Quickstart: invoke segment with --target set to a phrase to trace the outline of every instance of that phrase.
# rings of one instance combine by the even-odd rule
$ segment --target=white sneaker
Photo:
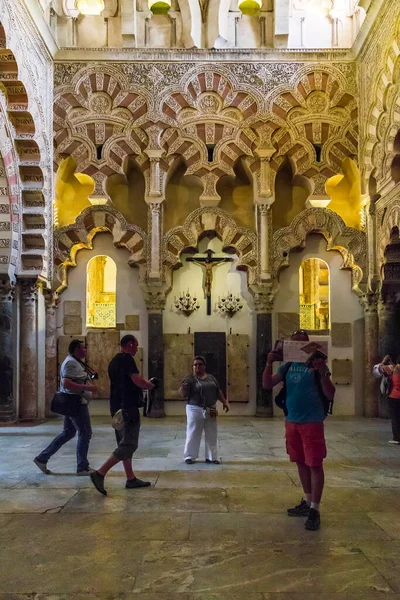
[[[394,440],[389,440],[389,442],[388,443],[392,445],[400,445],[400,441]]]

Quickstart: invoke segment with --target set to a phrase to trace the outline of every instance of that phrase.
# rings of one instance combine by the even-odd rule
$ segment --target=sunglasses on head
[[[303,334],[304,334],[308,335],[307,331],[303,329],[299,329],[301,330],[297,330],[292,333],[292,335]]]

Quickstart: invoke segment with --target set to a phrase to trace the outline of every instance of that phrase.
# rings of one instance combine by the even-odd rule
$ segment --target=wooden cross
[[[204,284],[206,296],[207,304],[207,315],[211,315],[211,293],[213,277],[213,273],[212,269],[216,267],[225,262],[233,262],[233,258],[221,257],[213,257],[214,251],[209,249],[205,252],[206,256],[198,255],[185,259],[189,262],[193,262],[199,265],[200,267],[205,268],[205,284]]]

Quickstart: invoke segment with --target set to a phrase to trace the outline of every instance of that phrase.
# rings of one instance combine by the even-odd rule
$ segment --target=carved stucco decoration
[[[386,248],[391,242],[391,235],[394,227],[400,228],[400,205],[398,200],[395,200],[394,205],[387,209],[382,224],[379,229],[378,238],[378,260],[382,271],[385,260],[385,252]]]
[[[140,282],[145,282],[146,276],[146,258],[148,250],[148,239],[146,233],[138,227],[127,223],[121,214],[112,207],[105,205],[101,206],[95,205],[84,210],[77,218],[74,224],[60,228],[54,234],[54,250],[55,264],[57,268],[58,292],[62,292],[68,286],[67,275],[68,268],[76,266],[75,258],[78,251],[84,248],[93,249],[93,237],[100,232],[108,232],[112,234],[114,246],[127,248],[131,253],[127,263],[131,266],[139,268]]]
[[[277,277],[280,269],[289,265],[290,259],[290,251],[299,247],[304,248],[306,244],[306,238],[311,233],[321,233],[327,241],[327,250],[337,250],[342,255],[343,261],[341,269],[352,269],[352,290],[360,295],[365,284],[366,272],[366,236],[363,232],[347,227],[341,217],[329,209],[311,208],[303,211],[293,220],[290,226],[279,230],[273,235],[272,246],[272,265],[273,277]]]
[[[361,123],[363,135],[365,142],[360,149],[364,175],[367,181],[372,174],[378,183],[378,190],[390,181],[390,166],[394,156],[393,147],[394,138],[400,127],[400,111],[398,103],[400,92],[400,47],[398,42],[400,35],[400,13],[397,19],[393,19],[393,13],[389,11],[384,22],[371,37],[370,44],[365,55],[361,57],[361,89],[364,99],[365,124],[363,119]]]
[[[254,162],[251,169],[254,173],[259,167],[258,149],[275,149],[276,159],[271,161],[270,182],[260,187],[273,189],[274,174],[287,151],[292,156],[300,173],[308,169],[308,176],[320,176],[320,171],[325,169],[327,177],[341,170],[331,158],[333,148],[340,146],[339,155],[355,152],[346,129],[355,86],[354,66],[336,63],[319,66],[291,64],[205,64],[187,63],[184,68],[179,63],[137,64],[121,63],[112,67],[103,63],[56,64],[56,101],[55,122],[61,129],[56,135],[57,152],[81,155],[83,164],[79,164],[79,169],[102,181],[112,172],[120,172],[123,159],[128,155],[135,156],[149,187],[150,167],[145,148],[145,138],[151,128],[157,126],[159,130],[158,172],[160,193],[164,186],[166,174],[178,155],[183,157],[189,173],[201,178],[204,190],[201,200],[203,205],[219,203],[216,184],[220,177],[233,174],[233,166],[240,156]],[[142,98],[148,110],[134,120],[134,130],[141,143],[133,144],[128,133],[133,127],[118,123],[121,138],[109,140],[103,148],[104,160],[100,166],[94,155],[95,144],[87,141],[96,134],[80,130],[94,101],[97,109],[90,112],[99,140],[105,128],[103,115],[113,113],[115,118],[116,100],[107,100],[113,80],[127,93]],[[312,144],[328,134],[333,137],[326,152],[328,162],[316,166]],[[303,110],[301,115],[290,114],[288,108]],[[306,129],[307,117],[313,132],[311,138]],[[214,147],[212,161],[206,149],[209,145]],[[312,117],[318,108],[320,120]],[[328,129],[320,122],[328,120]],[[355,114],[352,109],[352,131]],[[289,97],[296,100],[291,104]],[[276,86],[269,86],[272,80]]]
[[[40,169],[39,177],[42,181],[42,191],[45,203],[45,209],[40,216],[44,220],[46,232],[45,241],[45,255],[47,260],[43,260],[41,275],[49,281],[52,275],[52,230],[51,226],[52,203],[52,160],[53,156],[52,135],[52,109],[53,65],[52,59],[31,17],[22,0],[3,0],[0,4],[0,20],[5,31],[7,39],[7,46],[13,54],[18,68],[18,80],[26,90],[27,100],[27,112],[34,123],[34,132],[31,138],[37,144],[39,159],[35,164],[36,171]],[[29,265],[19,261],[17,268],[19,272],[30,269]]]
[[[36,124],[29,109],[31,105],[26,88],[20,80],[20,70],[13,53],[7,48],[8,44],[3,27],[0,23],[0,44],[3,49],[1,60],[7,63],[7,68],[0,73],[0,108],[1,122],[0,149],[5,165],[7,178],[9,182],[8,193],[10,200],[9,210],[10,220],[8,227],[12,234],[8,241],[10,250],[9,256],[3,255],[2,264],[7,265],[10,278],[27,270],[33,275],[33,270],[45,278],[50,278],[52,265],[38,253],[35,257],[21,254],[26,247],[34,248],[34,236],[26,237],[30,231],[21,232],[24,215],[29,208],[31,220],[37,217],[41,228],[45,220],[46,194],[47,190],[45,186],[46,156],[40,149],[38,142],[40,137],[36,131]],[[51,259],[51,250],[47,244],[48,239],[44,232],[34,234],[41,240],[37,248],[46,249]],[[24,244],[22,238],[25,233]]]
[[[152,126],[148,119],[148,106],[152,103],[148,90],[132,91],[125,75],[119,70],[109,65],[92,65],[82,69],[75,74],[70,84],[59,87],[56,91],[54,106],[54,118],[56,162],[60,161],[63,156],[72,155],[77,160],[79,171],[90,175],[96,180],[96,195],[104,195],[103,181],[109,174],[122,172],[123,162],[127,156],[134,157],[144,173],[149,167],[149,158],[143,153],[150,141],[143,128]],[[101,146],[101,156],[97,157],[97,151]]]
[[[170,283],[171,277],[171,271],[181,266],[180,254],[187,248],[196,248],[200,237],[208,232],[216,233],[223,243],[223,251],[231,252],[234,250],[239,256],[238,270],[245,270],[248,274],[248,281],[250,285],[258,282],[257,247],[257,237],[255,233],[246,228],[238,227],[233,218],[227,212],[215,207],[197,209],[187,217],[183,225],[172,229],[163,236],[163,266],[165,279]]]
[[[358,151],[358,116],[357,103],[354,93],[354,81],[348,79],[337,69],[324,65],[317,68],[304,67],[302,72],[293,79],[291,87],[280,85],[269,100],[268,105],[276,120],[269,123],[271,129],[270,142],[277,150],[271,162],[272,175],[276,172],[286,156],[290,157],[296,174],[304,175],[314,181],[314,187],[321,187],[320,177],[327,178],[341,171],[341,161],[347,156],[356,156]],[[320,163],[316,161],[315,145],[322,147]]]

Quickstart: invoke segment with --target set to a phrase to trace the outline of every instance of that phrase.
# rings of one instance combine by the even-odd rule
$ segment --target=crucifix
[[[233,262],[233,258],[221,257],[213,257],[214,251],[208,248],[205,252],[206,256],[196,255],[194,257],[190,257],[185,260],[192,262],[199,265],[200,267],[205,268],[205,284],[204,284],[206,296],[207,304],[207,315],[211,315],[211,293],[213,277],[213,268],[216,267],[225,262]]]

